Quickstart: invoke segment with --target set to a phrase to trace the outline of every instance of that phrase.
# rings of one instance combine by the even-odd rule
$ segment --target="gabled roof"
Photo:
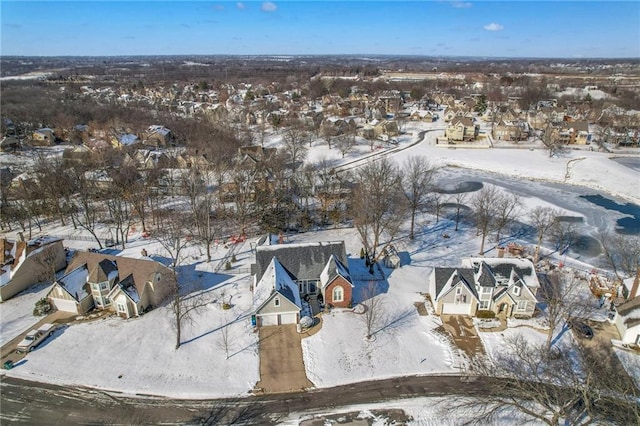
[[[464,258],[461,264],[465,267],[471,267],[475,264],[485,263],[490,269],[493,275],[498,282],[507,281],[512,277],[513,270],[526,286],[533,288],[537,288],[540,286],[533,264],[530,260],[522,258],[488,258]]]
[[[475,281],[479,286],[484,287],[495,287],[497,283],[497,280],[488,264],[483,261],[481,261],[474,275]]]
[[[353,288],[353,284],[348,270],[346,266],[341,263],[334,255],[331,255],[330,258],[320,276],[320,279],[322,284],[322,288],[324,288],[332,282],[336,277],[340,276],[348,282],[349,282]]]
[[[133,279],[133,275],[129,275],[115,286],[109,294],[109,298],[113,299],[115,294],[120,291],[128,297],[132,302],[136,304],[140,301],[140,297],[136,287]]]
[[[466,287],[473,297],[477,300],[478,296],[473,284],[474,282],[473,270],[461,268],[436,268],[436,301],[454,289],[459,283]],[[449,269],[450,273],[448,279],[438,284],[438,269]]]
[[[277,259],[273,257],[260,280],[255,287],[253,304],[257,311],[269,300],[271,295],[275,292],[280,294],[302,310],[301,300],[298,286],[294,283],[290,274]]]
[[[87,281],[91,283],[97,283],[102,282],[109,281],[115,278],[118,274],[118,270],[116,264],[111,260],[107,259],[103,259],[94,266],[91,270]]]
[[[172,274],[170,269],[158,262],[148,258],[142,259],[137,259],[83,251],[78,251],[69,264],[67,271],[71,271],[76,268],[82,265],[87,265],[88,270],[93,270],[98,264],[104,260],[115,262],[119,277],[126,277],[132,275],[138,294],[142,295],[144,292],[146,281],[155,281],[155,274],[158,273],[162,275],[163,279]]]
[[[57,280],[54,286],[57,285],[62,288],[74,299],[79,302],[90,295],[89,284],[86,282],[89,275],[89,271],[86,264],[84,264],[72,269],[70,269],[64,276]]]
[[[263,245],[256,248],[256,281],[260,280],[273,258],[277,256],[279,261],[292,275],[297,280],[318,280],[329,259],[333,255],[343,264],[347,264],[346,250],[343,242],[321,242],[317,243]]]

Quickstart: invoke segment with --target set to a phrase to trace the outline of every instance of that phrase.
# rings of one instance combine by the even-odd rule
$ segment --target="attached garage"
[[[298,320],[298,315],[295,311],[291,313],[287,313],[269,314],[258,315],[259,320],[259,324],[262,326],[278,325],[287,324],[297,324]]]
[[[51,300],[57,309],[57,310],[71,313],[78,314],[78,306],[77,302],[73,300],[57,299],[52,298]]]
[[[443,303],[442,314],[457,315],[470,315],[470,311],[471,305],[467,303]]]

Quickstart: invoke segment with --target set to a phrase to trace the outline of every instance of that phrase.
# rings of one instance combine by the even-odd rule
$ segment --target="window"
[[[337,286],[333,289],[333,293],[332,296],[333,302],[340,302],[344,301],[344,292],[342,287],[341,286]]]
[[[316,284],[314,282],[310,282],[308,286],[308,292],[314,294],[315,294],[317,290],[316,288]]]
[[[492,289],[491,287],[481,287],[481,292],[484,294],[490,294]]]
[[[104,297],[104,303],[105,305],[109,305],[111,302],[109,298],[108,297]]]
[[[124,303],[119,302],[117,305],[118,312],[126,313],[126,307]]]
[[[459,295],[462,293],[462,289],[459,285],[456,289],[456,293],[454,294]]]
[[[274,306],[279,307],[280,305],[280,301],[279,297],[276,297],[274,300]]]
[[[481,310],[487,310],[489,306],[489,301],[480,301],[479,308]]]
[[[108,283],[104,282],[100,284],[100,289],[102,290],[106,290],[107,288],[107,284]]]
[[[98,290],[99,292],[99,285],[98,283],[94,283],[93,282],[92,287],[94,290]]]
[[[527,306],[527,301],[518,301],[517,309],[518,311],[522,311],[526,310]]]
[[[520,287],[516,285],[515,287],[514,285],[513,291],[514,295],[518,296],[519,294],[520,296]]]
[[[96,304],[100,306],[104,305],[102,303],[102,298],[96,296],[95,299]]]

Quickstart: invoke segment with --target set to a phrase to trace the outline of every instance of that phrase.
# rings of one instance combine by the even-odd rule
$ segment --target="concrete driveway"
[[[472,358],[479,354],[484,356],[485,352],[483,344],[476,331],[471,318],[469,317],[458,315],[442,315],[441,317],[445,330],[451,335],[454,342],[469,358]]]
[[[296,325],[281,325],[261,327],[259,331],[260,378],[256,387],[266,393],[273,393],[299,391],[315,386],[307,378],[302,354],[301,339],[304,335],[298,334],[296,330]]]

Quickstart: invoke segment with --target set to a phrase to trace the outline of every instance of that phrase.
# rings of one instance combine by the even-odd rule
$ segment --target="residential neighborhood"
[[[247,60],[250,77],[214,78],[201,71],[217,69],[223,62],[197,66],[178,57],[174,62],[119,62],[118,77],[98,73],[100,62],[71,77],[51,75],[2,88],[5,99],[37,86],[64,115],[38,109],[38,96],[23,101],[28,114],[9,103],[2,113],[1,317],[2,381],[20,380],[72,389],[84,387],[111,394],[182,400],[235,398],[240,401],[334,390],[368,381],[379,384],[407,377],[456,378],[455,392],[501,394],[487,378],[550,383],[550,372],[561,371],[560,386],[580,381],[567,408],[545,408],[540,416],[574,417],[623,424],[638,413],[630,408],[638,397],[640,355],[639,216],[638,173],[640,114],[624,90],[637,90],[635,62],[617,64],[615,91],[605,64],[583,79],[584,63],[559,73],[560,61],[477,66],[487,72],[466,71],[454,62],[408,72],[387,63],[346,66],[337,72],[330,61],[303,62],[271,80],[259,74],[276,59]],[[523,408],[477,397],[471,403],[510,407],[498,424],[514,424]],[[28,350],[17,350],[20,341],[50,323],[50,334]],[[600,392],[632,396],[596,403],[583,414],[577,407]],[[529,387],[518,392],[516,399],[544,405]],[[538,362],[540,376],[522,377],[526,362]],[[594,373],[605,378],[591,386],[576,375]],[[434,416],[459,408],[449,399]],[[614,406],[621,417],[602,418]],[[238,69],[230,58],[221,69]],[[526,421],[543,420],[525,412]],[[571,359],[581,368],[566,368]]]

